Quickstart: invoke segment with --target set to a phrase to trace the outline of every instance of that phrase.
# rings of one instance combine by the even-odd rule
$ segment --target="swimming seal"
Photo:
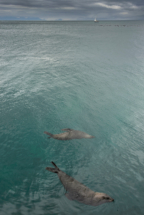
[[[52,134],[46,131],[43,132],[51,137],[48,138],[52,138],[60,140],[64,140],[79,139],[85,138],[88,139],[93,138],[95,137],[84,132],[78,130],[74,130],[69,128],[64,128],[66,129],[62,129],[62,131],[66,131],[66,132],[58,134]]]
[[[76,200],[87,205],[97,206],[103,204],[103,203],[112,202],[115,200],[106,194],[104,193],[95,192],[91,190],[87,187],[70,176],[69,176],[64,172],[59,169],[54,162],[51,162],[54,166],[56,168],[46,167],[46,171],[47,170],[57,174],[61,182],[66,190],[66,192],[65,196],[70,200]]]

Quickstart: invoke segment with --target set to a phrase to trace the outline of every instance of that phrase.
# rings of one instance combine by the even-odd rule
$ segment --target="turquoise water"
[[[91,22],[0,22],[0,152],[0,214],[25,215],[46,215],[75,214],[91,215],[96,214],[105,215],[126,215],[143,214],[144,208],[143,202],[144,198],[144,44],[144,21],[104,22],[97,23]],[[68,200],[65,196],[65,191],[56,174],[46,171],[44,167],[51,166],[51,161],[55,162],[60,169],[95,191],[106,193],[115,199],[114,203],[105,204],[95,207]],[[96,137],[92,139],[86,139],[66,141],[61,141],[50,139],[43,133],[45,130],[55,134],[60,133],[62,128],[66,127],[83,131]]]

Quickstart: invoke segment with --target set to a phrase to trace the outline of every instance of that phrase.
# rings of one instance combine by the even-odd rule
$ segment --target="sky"
[[[144,20],[144,0],[0,0],[0,20],[43,20],[47,21],[56,20],[94,20],[95,18],[98,20]]]

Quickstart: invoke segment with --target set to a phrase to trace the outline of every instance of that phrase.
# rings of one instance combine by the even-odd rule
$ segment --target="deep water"
[[[86,22],[1,22],[0,21],[0,215],[81,215],[91,215],[95,214],[106,215],[144,215],[144,21],[136,21]],[[59,168],[94,191],[106,193],[115,199],[115,203],[108,203],[95,207],[68,200],[65,196],[65,191],[57,175],[45,170],[46,166],[51,166],[51,161],[55,162]],[[70,128],[83,131],[96,137],[92,139],[86,139],[63,141],[48,138],[43,132],[60,133],[62,128]]]

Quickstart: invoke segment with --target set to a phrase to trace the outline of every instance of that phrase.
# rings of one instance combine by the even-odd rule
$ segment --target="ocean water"
[[[95,214],[106,215],[140,215],[144,213],[144,85],[144,21],[102,21],[98,23],[89,22],[6,22],[0,21],[0,28],[0,215],[9,215],[91,215]],[[71,201],[66,198],[64,188],[56,175],[45,170],[46,166],[51,166],[51,161],[55,162],[60,169],[95,191],[106,193],[115,199],[115,203],[108,203],[96,207],[85,205],[75,201]],[[92,139],[85,139],[66,141],[60,141],[48,138],[43,132],[48,131],[55,134],[60,133],[62,128],[70,128],[83,131],[96,137]]]

